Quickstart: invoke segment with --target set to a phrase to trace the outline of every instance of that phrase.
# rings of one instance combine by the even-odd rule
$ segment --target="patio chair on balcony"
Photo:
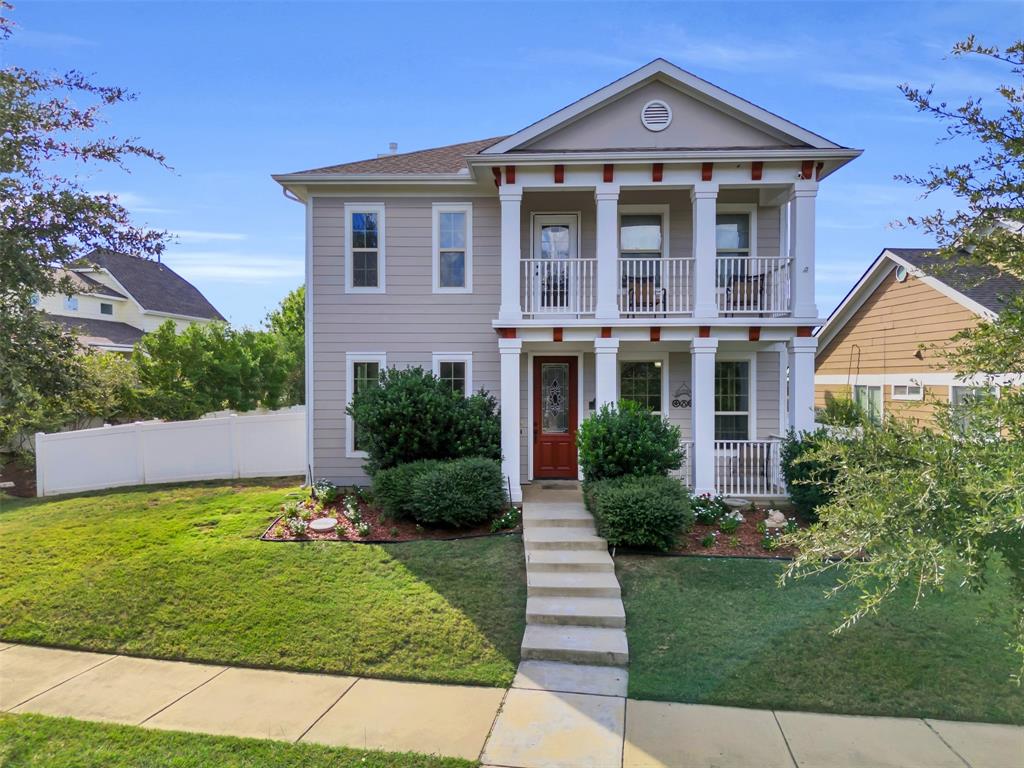
[[[764,299],[768,274],[760,274],[756,275],[733,276],[725,291],[725,312],[757,312],[758,316],[763,316],[765,303]]]
[[[626,277],[623,282],[623,312],[630,317],[634,317],[641,313],[645,316],[657,315],[666,316],[665,304],[666,296],[666,288],[658,286],[658,281],[652,277]]]

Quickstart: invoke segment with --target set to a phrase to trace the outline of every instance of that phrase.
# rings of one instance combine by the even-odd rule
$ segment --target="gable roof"
[[[100,296],[106,296],[123,299],[127,298],[120,292],[85,273],[63,268],[55,270],[56,279],[69,278],[78,293]]]
[[[1007,296],[1024,291],[1024,281],[1012,275],[998,271],[994,267],[967,263],[950,266],[949,260],[935,253],[934,249],[918,248],[885,248],[877,257],[817,332],[819,351],[825,349],[839,333],[891,271],[901,265],[927,285],[983,318],[992,319],[1002,311]]]
[[[469,169],[465,160],[466,155],[474,155],[505,137],[495,137],[416,151],[390,155],[296,172],[298,174],[368,174],[392,174],[397,175],[466,173]]]
[[[86,264],[78,269],[87,269],[90,264],[107,270],[144,311],[210,320],[224,320],[223,316],[215,309],[199,290],[163,263],[144,258],[127,255],[103,249],[95,249],[82,260]],[[87,276],[87,271],[79,271],[78,274]]]

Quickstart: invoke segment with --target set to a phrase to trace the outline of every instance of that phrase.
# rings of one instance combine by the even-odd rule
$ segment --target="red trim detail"
[[[710,326],[703,325],[698,327],[698,338],[710,338],[711,332]]]
[[[748,341],[755,342],[760,340],[761,332],[761,327],[757,326],[751,326],[748,330]]]
[[[650,342],[659,342],[661,339],[661,327],[656,326],[652,326],[650,329]]]
[[[614,164],[605,164],[603,167],[603,180],[605,183],[609,183],[613,181],[614,175]]]
[[[804,338],[811,337],[813,334],[813,326],[801,326],[797,328],[797,336]]]
[[[564,165],[558,164],[554,166],[554,183],[559,184],[563,183],[565,174]]]
[[[612,338],[612,327],[602,327],[600,334],[601,338]]]
[[[751,169],[751,179],[754,181],[761,181],[763,174],[763,161],[756,161],[752,162]]]
[[[806,160],[801,162],[801,172],[800,174],[802,179],[809,180],[813,178],[814,161],[810,160]]]
[[[509,339],[513,339],[517,337],[517,329],[513,327],[514,328],[499,328],[498,333],[500,338]]]
[[[706,162],[702,163],[701,172],[701,179],[706,182],[711,181],[713,176],[713,162]]]
[[[506,183],[510,184],[514,184],[516,179],[516,166],[505,166],[505,173]]]
[[[654,163],[652,167],[652,182],[661,182],[663,178],[663,163]]]
[[[553,327],[553,342],[563,342],[563,327]]]
[[[501,172],[500,168],[496,167],[492,167],[492,173],[494,177],[494,182],[496,187],[501,187]]]
[[[820,179],[822,170],[823,170],[824,164],[823,162],[818,162],[816,166],[815,175],[815,179],[818,180]]]

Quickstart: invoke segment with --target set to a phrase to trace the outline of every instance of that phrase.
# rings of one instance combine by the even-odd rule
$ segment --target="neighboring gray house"
[[[682,473],[698,492],[769,496],[783,491],[778,464],[778,439],[789,427],[806,428],[813,422],[815,327],[823,322],[815,303],[815,198],[819,182],[861,153],[824,139],[660,59],[511,135],[274,176],[306,208],[309,461],[314,475],[345,483],[364,482],[363,459],[344,408],[355,390],[373,385],[384,366],[427,366],[465,392],[485,387],[501,400],[503,466],[516,501],[523,485],[537,479],[578,477],[575,429],[596,407],[626,397],[640,402],[682,427],[689,462]]]

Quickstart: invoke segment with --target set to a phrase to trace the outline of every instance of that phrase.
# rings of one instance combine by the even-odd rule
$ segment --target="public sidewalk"
[[[642,766],[756,768],[1020,768],[1024,763],[1024,728],[1013,726],[756,710],[629,700],[621,695],[557,692],[558,671],[526,662],[511,690],[412,683],[164,661],[0,643],[0,711],[30,712],[167,729],[461,757],[509,768],[638,768]]]

